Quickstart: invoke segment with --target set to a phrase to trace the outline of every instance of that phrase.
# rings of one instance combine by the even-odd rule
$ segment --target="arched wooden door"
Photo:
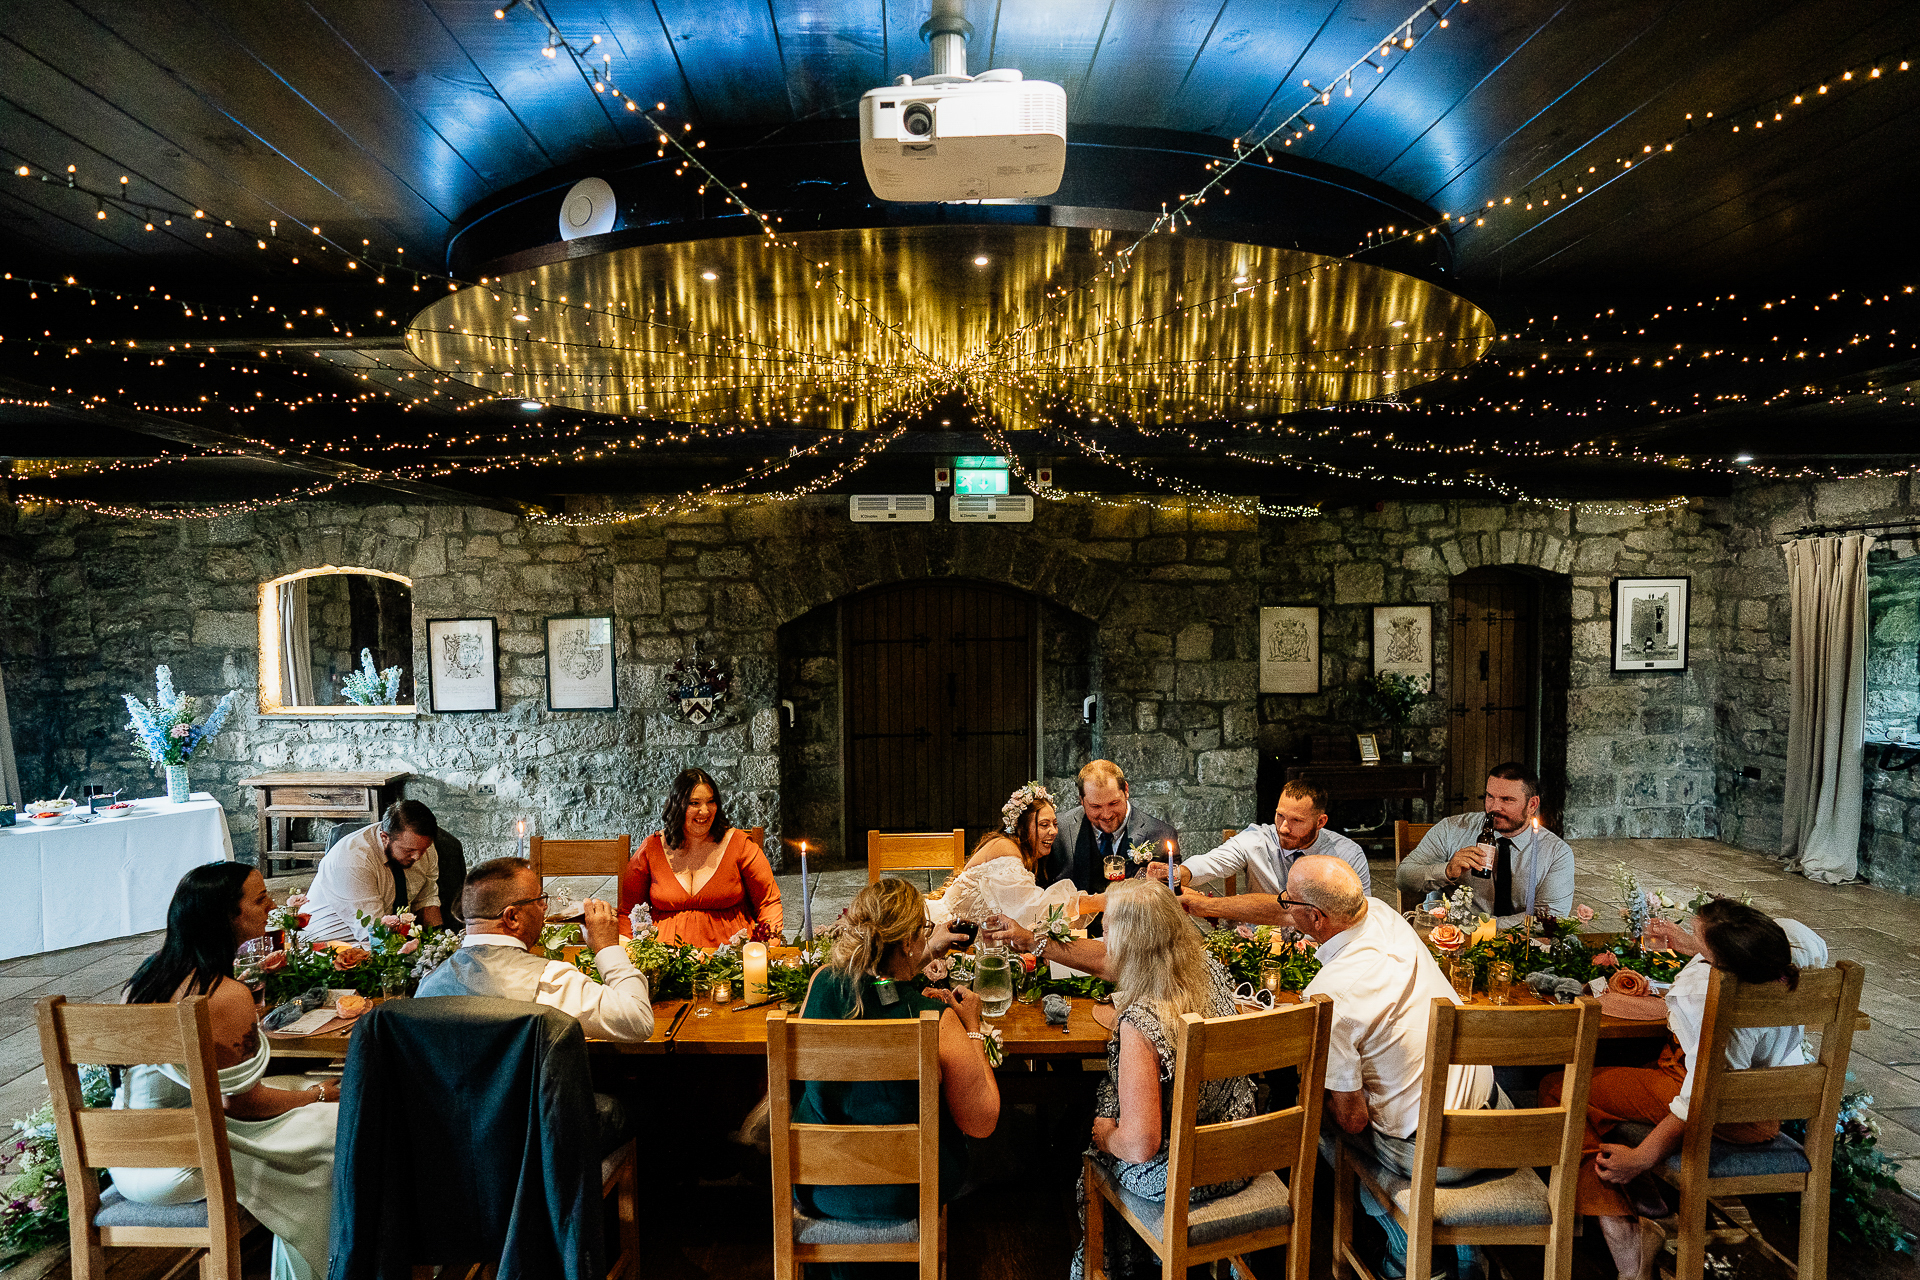
[[[1036,618],[1033,597],[1015,591],[966,582],[925,582],[882,588],[844,603],[847,840],[851,859],[864,859],[867,831],[930,831],[966,827],[973,836],[994,821],[1010,790],[1034,776],[1037,761]]]
[[[1450,694],[1452,699],[1446,813],[1453,814],[1481,809],[1488,770],[1499,764],[1518,760],[1537,770],[1536,621],[1538,590],[1534,582],[1522,575],[1497,569],[1479,569],[1453,578],[1450,605]]]

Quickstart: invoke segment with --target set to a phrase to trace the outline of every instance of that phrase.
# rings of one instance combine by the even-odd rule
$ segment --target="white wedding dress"
[[[955,918],[978,923],[994,912],[1007,916],[1029,930],[1056,905],[1070,913],[1082,891],[1070,880],[1062,879],[1043,890],[1016,855],[996,857],[965,869],[946,886],[940,898],[928,902],[929,917],[937,924]]]
[[[271,1280],[325,1280],[328,1270],[329,1227],[338,1103],[306,1103],[275,1117],[256,1121],[228,1118],[227,1129],[237,1202],[274,1235]],[[186,1204],[207,1197],[201,1171],[196,1168],[110,1168],[113,1184],[127,1200],[151,1204]],[[188,1108],[192,1093],[177,1065],[163,1064],[131,1066],[113,1102],[114,1109]],[[298,1077],[265,1077],[271,1047],[264,1036],[255,1056],[218,1072],[222,1095],[242,1094],[264,1079],[269,1086],[300,1090],[316,1082]]]

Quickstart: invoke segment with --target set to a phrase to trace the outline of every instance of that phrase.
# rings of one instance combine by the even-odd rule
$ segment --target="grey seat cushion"
[[[1532,1169],[1524,1168],[1474,1184],[1436,1187],[1433,1220],[1440,1225],[1457,1227],[1544,1226],[1552,1222],[1552,1210],[1546,1185]],[[1410,1213],[1411,1180],[1379,1164],[1370,1153],[1346,1143],[1348,1155],[1369,1172],[1390,1195],[1396,1208],[1403,1214]]]
[[[1709,1178],[1809,1173],[1811,1167],[1800,1144],[1783,1133],[1766,1142],[1755,1144],[1734,1144],[1715,1137],[1711,1144],[1708,1168]],[[1614,1135],[1618,1140],[1637,1145],[1652,1132],[1652,1126],[1637,1122],[1627,1122],[1615,1127]],[[1677,1150],[1666,1158],[1660,1171],[1676,1181],[1681,1176],[1682,1154]]]
[[[1255,1177],[1249,1185],[1238,1193],[1190,1206],[1186,1241],[1190,1248],[1245,1234],[1291,1224],[1293,1217],[1288,1187],[1270,1170]],[[1095,1173],[1158,1242],[1164,1225],[1165,1201],[1141,1196],[1114,1183],[1104,1168],[1095,1163]]]
[[[207,1228],[208,1224],[208,1208],[205,1199],[186,1203],[165,1205],[141,1203],[125,1199],[116,1188],[109,1186],[102,1190],[99,1209],[94,1220],[95,1225],[101,1227]]]
[[[917,1218],[882,1220],[854,1220],[819,1218],[808,1216],[795,1205],[793,1212],[794,1243],[809,1245],[852,1244],[896,1244],[919,1243],[919,1223]]]

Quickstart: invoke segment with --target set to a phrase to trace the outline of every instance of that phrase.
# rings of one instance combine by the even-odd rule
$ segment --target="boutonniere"
[[[1042,937],[1054,942],[1066,942],[1072,940],[1073,936],[1071,921],[1066,917],[1065,908],[1059,905],[1050,907],[1045,917],[1037,923],[1034,932],[1037,937]]]
[[[1136,864],[1145,864],[1162,852],[1154,845],[1150,843],[1135,843],[1129,847],[1130,860]]]

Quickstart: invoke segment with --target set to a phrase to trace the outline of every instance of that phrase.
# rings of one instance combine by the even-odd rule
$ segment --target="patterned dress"
[[[1148,1008],[1133,1004],[1120,1015],[1119,1024],[1132,1026],[1154,1048],[1160,1072],[1162,1136],[1161,1148],[1149,1162],[1126,1162],[1089,1145],[1086,1154],[1102,1166],[1117,1184],[1137,1196],[1163,1200],[1166,1196],[1175,1058],[1173,1034]],[[1156,1275],[1162,1270],[1157,1259],[1109,1205],[1104,1236],[1108,1275],[1121,1278]],[[1201,1083],[1196,1122],[1205,1125],[1247,1118],[1255,1114],[1255,1088],[1251,1077],[1239,1076]],[[1120,1038],[1118,1027],[1108,1043],[1107,1073],[1095,1092],[1095,1116],[1117,1119],[1119,1114],[1118,1081]],[[1238,1012],[1232,998],[1232,980],[1218,959],[1207,957],[1212,987],[1204,1017],[1230,1016]],[[1192,1188],[1188,1203],[1200,1203],[1236,1193],[1248,1185],[1244,1179]],[[1086,1206],[1084,1178],[1075,1181],[1083,1245],[1076,1249],[1071,1271],[1072,1280],[1082,1278]]]

